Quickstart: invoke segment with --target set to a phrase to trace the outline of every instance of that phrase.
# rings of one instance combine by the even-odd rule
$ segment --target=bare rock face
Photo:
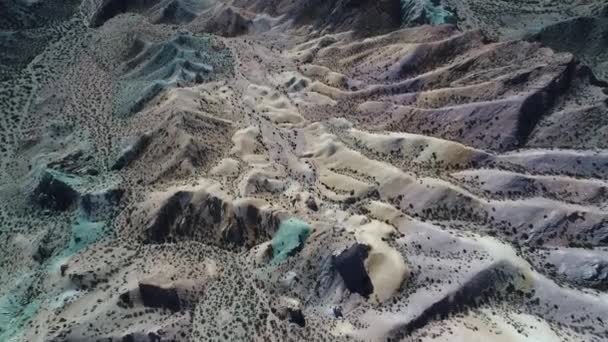
[[[341,276],[347,289],[353,293],[357,293],[364,297],[368,298],[373,292],[373,285],[365,268],[364,263],[368,256],[369,246],[360,244],[356,244],[341,253],[333,259],[333,265]]]
[[[99,220],[111,215],[122,198],[125,192],[123,189],[115,188],[89,193],[88,193],[81,197],[80,202],[80,206],[87,217],[94,221]]]
[[[179,190],[165,194],[166,198],[159,203],[148,200],[140,210],[143,227],[144,239],[145,243],[160,243],[184,240],[190,240],[213,244],[223,248],[230,249],[244,247],[249,248],[270,238],[277,229],[279,220],[277,214],[268,209],[259,207],[260,203],[244,200],[233,201],[221,193],[208,192],[204,189]]]
[[[607,5],[603,1],[395,0],[17,0],[0,2],[0,341],[569,341],[604,341],[608,335],[606,324],[608,265],[608,85],[605,81]]]
[[[166,308],[172,311],[179,311],[181,307],[180,301],[177,290],[169,284],[164,284],[157,279],[148,279],[139,283],[139,292],[144,306],[156,308]]]
[[[31,195],[32,201],[44,208],[63,211],[74,205],[79,197],[79,194],[71,182],[72,180],[69,176],[53,170],[45,170],[40,177],[39,182]]]
[[[118,170],[122,169],[126,167],[133,161],[137,159],[144,151],[150,143],[151,137],[149,134],[144,134],[139,137],[131,144],[121,151],[120,155],[114,163],[111,168],[114,170]]]

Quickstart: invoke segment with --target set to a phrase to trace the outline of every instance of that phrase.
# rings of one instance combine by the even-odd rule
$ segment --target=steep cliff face
[[[605,81],[605,6],[599,2],[572,1],[382,0],[297,1],[293,0],[86,0],[78,3],[49,1],[4,1],[0,28],[0,83],[0,341],[432,341],[602,341],[606,339],[608,240],[608,86]]]

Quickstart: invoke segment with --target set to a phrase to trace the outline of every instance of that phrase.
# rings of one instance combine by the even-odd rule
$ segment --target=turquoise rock
[[[31,282],[31,278],[32,274],[26,274],[21,279],[13,288],[4,295],[0,297],[0,341],[12,342],[13,341],[22,341],[19,337],[20,332],[22,331],[26,324],[36,313],[40,305],[40,300],[36,298],[30,298],[27,284]]]
[[[91,222],[82,217],[78,217],[76,223],[72,225],[70,242],[66,251],[71,255],[76,253],[103,238],[105,234],[105,222],[102,221],[98,222]]]
[[[307,238],[310,235],[311,229],[307,223],[295,218],[291,218],[282,222],[281,223],[278,230],[271,242],[273,253],[272,263],[276,264],[285,260],[296,253],[301,249]]]
[[[107,231],[105,221],[92,222],[87,219],[82,212],[71,226],[71,237],[68,246],[60,253],[51,258],[47,267],[49,272],[58,272],[62,264],[66,262],[68,258],[100,240],[106,237],[110,233]]]
[[[456,24],[456,16],[452,12],[445,8],[438,2],[431,0],[401,0],[402,20],[404,26],[415,26],[427,24],[433,25],[452,24]]]
[[[447,10],[442,6],[435,6],[429,2],[425,9],[426,9],[427,14],[430,25],[439,25],[451,23],[455,22],[453,13]]]

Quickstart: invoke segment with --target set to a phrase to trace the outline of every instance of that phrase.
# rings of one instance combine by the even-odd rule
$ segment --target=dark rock
[[[147,238],[149,242],[161,243],[166,241],[170,238],[171,228],[173,226],[178,222],[177,218],[183,216],[189,205],[192,198],[192,193],[190,192],[179,191],[170,197],[159,211],[151,225],[146,230]],[[175,229],[185,234],[188,227],[180,226]]]
[[[138,158],[141,154],[151,142],[151,134],[143,134],[131,145],[122,151],[116,162],[112,165],[111,170],[120,170],[129,165],[133,161]]]
[[[87,217],[92,220],[96,220],[103,219],[105,215],[110,214],[115,207],[123,197],[124,193],[124,189],[110,189],[100,192],[90,193],[83,195],[80,202],[80,206]]]
[[[159,1],[137,1],[115,0],[104,0],[101,4],[96,12],[92,18],[90,24],[91,27],[97,27],[102,26],[105,22],[118,15],[124,13],[137,10],[143,7],[144,4],[148,4],[150,5],[155,3]]]
[[[288,308],[289,322],[294,323],[300,326],[300,327],[304,327],[306,325],[304,316],[301,310],[299,309],[294,309]]]
[[[242,247],[250,248],[264,241],[269,240],[277,229],[280,220],[273,211],[261,209],[248,201],[240,201],[233,203],[218,195],[209,193],[203,190],[196,191],[177,191],[161,204],[161,207],[146,218],[147,223],[144,229],[146,243],[161,243],[174,241],[189,240],[199,241],[227,249],[236,249]]]
[[[165,308],[175,312],[180,310],[181,308],[180,300],[176,289],[172,287],[166,286],[163,284],[159,284],[152,280],[152,281],[139,282],[139,290],[144,306],[158,308]]]
[[[247,204],[243,209],[244,215],[240,215],[236,217],[235,224],[230,226],[223,235],[223,239],[225,243],[240,246],[245,244],[247,240],[247,235],[250,231],[256,235],[257,230],[254,227],[258,227],[261,222],[260,210],[255,205]],[[251,231],[250,228],[254,228]]]
[[[119,296],[119,300],[120,300],[119,304],[124,306],[131,307],[133,306],[133,301],[132,303],[131,297],[129,292],[125,292]]]
[[[129,335],[125,335],[122,339],[122,342],[135,342],[135,339],[133,335],[131,334],[127,334]]]
[[[92,168],[90,168],[85,171],[86,174],[92,176],[96,176],[100,174],[99,170]]]
[[[61,173],[51,170],[46,170],[43,174],[31,197],[34,202],[45,209],[64,211],[71,207],[79,197],[79,193],[67,182],[68,177],[61,177]]]
[[[167,5],[162,11],[162,16],[157,21],[158,23],[173,24],[186,23],[191,21],[196,18],[196,14],[190,11],[182,5],[181,1],[174,0]]]
[[[37,262],[41,264],[45,261],[52,256],[54,249],[51,248],[43,244],[39,245],[35,252],[33,256],[33,259]]]
[[[318,206],[314,198],[315,197],[310,196],[305,202],[308,208],[314,211],[318,211]]]
[[[64,155],[56,159],[49,162],[47,168],[55,170],[61,170],[62,172],[74,174],[91,174],[91,170],[96,171],[91,167],[87,165],[92,158],[92,156],[83,150],[79,149],[75,151]],[[97,173],[91,175],[97,175]]]
[[[342,309],[339,307],[335,307],[333,310],[334,316],[337,318],[342,318],[343,316]]]
[[[333,257],[333,266],[339,273],[343,279],[346,286],[352,293],[357,293],[366,298],[368,298],[373,291],[373,285],[363,263],[368,256],[369,246],[357,243],[344,251],[339,255]]]
[[[603,291],[608,291],[608,263],[604,262],[600,262],[593,265],[587,265],[586,269],[587,273],[585,277],[578,282],[582,284]]]
[[[431,321],[439,318],[443,319],[448,317],[449,315],[465,311],[468,309],[477,307],[492,299],[500,300],[507,296],[509,292],[513,292],[513,284],[518,278],[522,278],[523,276],[516,267],[506,261],[502,261],[491,265],[478,273],[471,279],[460,287],[454,292],[447,295],[425,309],[420,315],[409,322],[393,330],[389,339],[397,341],[417,330],[422,328]]]
[[[162,341],[161,336],[153,332],[149,332],[148,334],[148,338],[150,342],[160,342]]]

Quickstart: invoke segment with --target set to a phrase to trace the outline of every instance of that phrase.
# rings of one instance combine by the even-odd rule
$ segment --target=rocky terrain
[[[596,0],[331,0],[2,0],[0,10],[0,341],[608,341],[608,74],[608,2]]]

